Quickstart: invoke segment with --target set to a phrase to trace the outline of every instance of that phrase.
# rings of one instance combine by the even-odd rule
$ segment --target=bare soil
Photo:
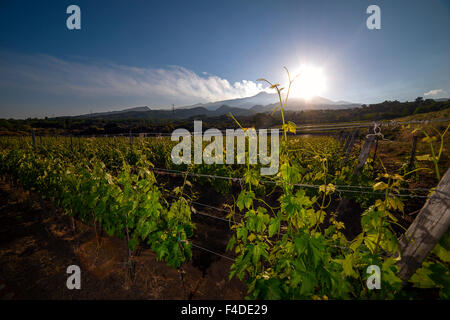
[[[143,247],[138,248],[134,257],[135,275],[132,281],[128,275],[127,261],[127,246],[123,239],[96,235],[94,228],[73,220],[62,212],[52,210],[50,204],[46,202],[44,211],[40,206],[37,196],[24,191],[18,187],[12,187],[4,181],[0,181],[0,299],[168,299],[244,299],[246,291],[245,284],[236,279],[228,280],[230,260],[193,248],[193,259],[182,267],[183,278],[177,270],[168,267],[164,262],[156,262],[156,256],[150,249]],[[197,222],[196,241],[202,243],[207,242],[209,248],[217,252],[224,252],[228,235],[221,229],[211,231],[212,226],[206,220]],[[81,269],[81,290],[69,290],[66,285],[68,275],[66,271],[69,265],[78,265]]]

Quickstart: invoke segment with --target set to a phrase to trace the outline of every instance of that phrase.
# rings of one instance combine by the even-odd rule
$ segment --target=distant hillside
[[[425,120],[442,119],[450,119],[450,108],[449,108],[441,110],[424,113],[419,113],[412,115],[396,119],[399,121],[421,121]]]
[[[197,116],[214,117],[225,115],[231,112],[235,115],[244,116],[249,116],[258,113],[265,113],[272,112],[278,104],[278,95],[262,92],[254,96],[245,98],[220,101],[211,103],[199,104],[187,107],[178,107],[173,110],[161,109],[151,109],[147,106],[141,107],[129,108],[119,111],[93,113],[70,117],[76,119],[96,118],[103,119],[155,119],[159,120],[166,119],[170,120],[179,119],[186,119]],[[346,103],[342,101],[337,102],[321,97],[314,97],[308,100],[297,98],[291,98],[288,102],[286,110],[289,111],[314,110],[343,109],[360,107],[359,104]],[[68,117],[59,117],[63,119]]]
[[[199,106],[188,109],[177,109],[173,112],[169,110],[152,110],[146,107],[132,108],[121,111],[104,113],[100,116],[95,114],[76,117],[64,117],[49,119],[6,120],[0,118],[0,135],[29,135],[32,127],[38,135],[68,134],[77,135],[120,134],[132,132],[136,134],[142,132],[156,133],[161,132],[170,133],[176,128],[186,128],[193,131],[193,119],[203,120],[204,128],[216,128],[220,129],[235,128],[237,123],[227,114],[231,112],[244,127],[269,128],[281,125],[281,112],[271,113],[276,104],[272,105],[255,105],[250,110],[246,109],[222,105],[215,110],[209,110]],[[385,101],[377,104],[365,105],[355,108],[347,108],[342,104],[339,109],[315,109],[321,108],[319,104],[307,109],[295,109],[295,103],[285,111],[285,121],[292,121],[298,125],[305,124],[333,123],[359,121],[389,120],[403,117],[402,119],[421,120],[450,117],[450,100],[442,101],[436,101],[429,99],[418,98],[412,102]]]
[[[200,106],[212,111],[216,110],[224,105],[232,107],[238,107],[244,109],[249,109],[255,105],[266,105],[271,104],[276,102],[278,98],[275,94],[270,94],[265,92],[261,92],[254,96],[243,98],[219,101],[208,103],[194,105],[196,106]],[[190,108],[189,106],[184,108]]]
[[[142,106],[144,107],[138,107],[128,108],[123,110],[97,113],[86,114],[77,116],[73,116],[73,118],[86,118],[105,117],[114,116],[126,114],[131,113],[137,113],[149,111],[151,109],[146,106]]]
[[[184,108],[197,107],[203,107],[209,110],[216,110],[222,106],[225,105],[232,107],[236,107],[244,109],[251,109],[255,106],[266,106],[276,104],[279,102],[279,98],[277,94],[273,93],[261,92],[256,95],[251,97],[220,101],[203,104],[198,104]],[[288,104],[289,105],[296,109],[305,109],[312,108],[317,109],[319,105],[323,109],[336,109],[343,105],[350,106],[359,106],[360,104],[342,101],[335,102],[326,98],[315,96],[308,100],[299,98],[290,97]]]
[[[361,107],[361,104],[351,104],[353,103],[345,104],[330,104],[325,101],[321,102],[323,103],[315,102],[316,103],[306,102],[302,99],[291,98],[287,104],[286,111],[295,111],[318,110],[329,110],[348,109],[357,108]],[[255,112],[271,112],[280,104],[278,103],[268,105],[264,106],[255,106],[249,109]]]

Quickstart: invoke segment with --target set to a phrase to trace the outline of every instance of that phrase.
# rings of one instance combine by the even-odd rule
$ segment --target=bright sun
[[[292,84],[290,96],[297,98],[311,99],[310,98],[320,95],[325,90],[326,82],[321,68],[316,67],[309,65],[302,65],[299,69],[292,73],[290,73],[294,76],[299,75]]]

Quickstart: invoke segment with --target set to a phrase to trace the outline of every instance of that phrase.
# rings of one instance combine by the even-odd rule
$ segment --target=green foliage
[[[73,150],[73,145],[69,146],[66,139],[59,141],[46,141],[38,146],[35,153],[29,144],[21,145],[16,141],[9,141],[0,154],[1,158],[0,174],[6,174],[20,182],[27,189],[37,191],[44,197],[53,198],[56,204],[64,209],[66,213],[76,217],[82,221],[103,228],[108,235],[122,238],[129,236],[128,246],[133,252],[142,240],[149,244],[156,253],[158,259],[166,262],[171,267],[178,268],[192,257],[191,246],[188,239],[193,235],[194,225],[191,221],[189,201],[182,196],[171,204],[166,201],[157,185],[154,173],[148,169],[154,166],[142,151],[127,150],[126,142],[116,147],[108,142],[94,139],[88,139],[78,146],[79,151]]]
[[[410,279],[409,282],[413,284],[414,287],[421,288],[434,288],[438,289],[440,298],[448,300],[450,299],[450,270],[449,266],[450,260],[450,231],[447,231],[429,255],[428,259],[423,264]]]
[[[269,178],[260,176],[259,165],[217,165],[175,166],[170,160],[171,142],[167,139],[135,139],[131,149],[128,138],[96,139],[92,138],[75,139],[70,145],[68,138],[44,138],[33,153],[30,139],[18,138],[0,139],[0,173],[18,181],[27,189],[37,191],[45,197],[50,198],[67,213],[85,222],[102,228],[108,235],[129,239],[128,245],[131,250],[144,243],[151,247],[158,259],[175,268],[179,268],[192,257],[190,240],[196,227],[191,220],[191,199],[184,189],[193,184],[209,188],[225,195],[231,192],[232,182],[228,179],[214,179],[208,176],[242,177],[241,187],[229,217],[235,223],[231,226],[233,234],[226,248],[237,256],[228,275],[246,281],[249,299],[388,299],[405,297],[396,264],[399,258],[398,229],[402,228],[397,219],[405,209],[404,198],[400,197],[400,188],[405,185],[408,174],[384,173],[372,180],[372,163],[370,159],[360,176],[353,176],[353,169],[357,160],[355,154],[351,154],[346,164],[342,156],[342,146],[332,137],[283,138],[280,154],[280,167],[277,175]],[[409,281],[416,288],[435,288],[443,300],[450,297],[449,256],[450,242],[448,232]],[[350,241],[344,235],[345,225],[336,219],[331,203],[342,197],[355,199],[363,209],[361,220],[362,232]],[[176,200],[167,201],[163,184],[156,179],[151,167],[188,171],[199,176],[185,176],[184,184],[175,188]],[[381,290],[368,290],[366,284],[369,276],[366,271],[369,265],[377,265],[382,269]],[[350,184],[368,188],[376,194],[346,192],[341,187]],[[439,160],[442,152],[441,148],[424,157],[418,161]],[[296,130],[295,123],[283,121],[284,137]],[[287,99],[283,101],[280,94],[280,111],[284,112]]]
[[[405,180],[400,174],[382,174],[375,183],[364,170],[358,178],[352,175],[355,160],[352,156],[346,165],[342,160],[340,147],[336,141],[328,141],[300,144],[295,137],[291,145],[286,137],[289,132],[295,132],[295,123],[285,122],[284,111],[288,94],[283,102],[280,86],[263,79],[276,89],[281,102],[274,110],[280,110],[285,139],[280,151],[280,170],[272,181],[280,194],[277,207],[271,206],[252,191],[258,186],[260,180],[252,167],[247,166],[244,176],[245,184],[235,203],[243,218],[232,228],[235,232],[226,249],[234,252],[237,257],[230,271],[230,278],[236,277],[247,282],[249,299],[320,299],[320,297],[336,299],[360,298],[365,299],[391,299],[402,296],[402,281],[398,275],[397,258],[399,254],[399,244],[393,226],[399,226],[395,213],[403,213],[405,206],[398,192]],[[380,194],[373,199],[365,195],[361,202],[366,208],[362,215],[362,231],[353,241],[348,241],[341,231],[346,227],[331,216],[327,226],[324,222],[328,208],[337,190],[336,185],[355,184],[372,187],[374,194]],[[432,286],[438,284],[442,286],[441,297],[448,297],[448,275],[440,264],[424,264],[424,269],[417,272],[412,281],[418,284]],[[369,276],[366,271],[369,265],[380,266],[381,274],[381,290],[369,290],[365,284]],[[447,260],[448,254],[439,245],[433,252]],[[307,185],[319,186],[313,191],[303,188]],[[298,146],[293,151],[292,145]],[[357,199],[363,198],[358,194]]]

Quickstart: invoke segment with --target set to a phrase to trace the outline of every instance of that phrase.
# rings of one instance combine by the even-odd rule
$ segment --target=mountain
[[[141,106],[143,107],[138,107],[128,108],[123,110],[117,111],[104,112],[87,114],[72,117],[75,118],[91,118],[108,117],[112,115],[121,115],[129,113],[142,112],[146,112],[151,110],[150,108],[146,106]]]
[[[344,105],[353,104],[353,103],[341,100],[338,101],[334,104],[340,105]]]
[[[243,116],[261,113],[271,112],[276,108],[279,103],[278,95],[265,92],[261,92],[254,96],[243,98],[212,102],[212,103],[199,104],[183,107],[179,107],[174,110],[162,109],[150,109],[148,106],[128,108],[123,110],[117,111],[86,114],[73,117],[74,118],[94,118],[117,119],[165,119],[169,120],[182,119],[187,119],[193,117],[215,117],[225,115],[231,113],[237,116]],[[294,111],[328,109],[345,109],[358,107],[361,105],[343,101],[335,102],[326,98],[315,96],[308,100],[301,98],[289,98],[285,111]]]
[[[121,110],[123,111],[118,111],[121,112],[135,112],[133,111],[139,112],[146,111],[150,111],[150,108],[146,106],[142,106],[144,107],[137,107]]]
[[[244,109],[251,109],[255,106],[265,106],[279,103],[279,96],[275,93],[268,93],[263,91],[251,97],[241,98],[214,102],[185,107],[183,108],[202,107],[208,110],[216,110],[224,105],[232,107],[236,107]],[[345,101],[340,101],[336,102],[319,96],[315,96],[309,99],[289,97],[288,106],[292,106],[296,109],[314,109],[318,106],[327,109],[334,109],[341,108],[341,106],[350,107],[360,106],[360,104],[353,103]]]
[[[207,108],[207,115],[210,116],[219,116],[231,113],[234,115],[240,116],[245,115],[249,115],[253,113],[249,109],[245,109],[236,107],[232,107],[227,105],[223,105],[218,108],[219,109],[213,110],[208,110]]]
[[[197,105],[182,107],[185,108],[199,107],[200,106],[205,108],[208,110],[216,110],[224,105],[231,107],[237,107],[246,109],[250,109],[252,106],[260,104],[262,105],[266,105],[274,103],[278,101],[278,96],[275,94],[270,94],[263,91],[259,93],[254,96],[242,98],[233,99],[201,104],[195,104]]]

